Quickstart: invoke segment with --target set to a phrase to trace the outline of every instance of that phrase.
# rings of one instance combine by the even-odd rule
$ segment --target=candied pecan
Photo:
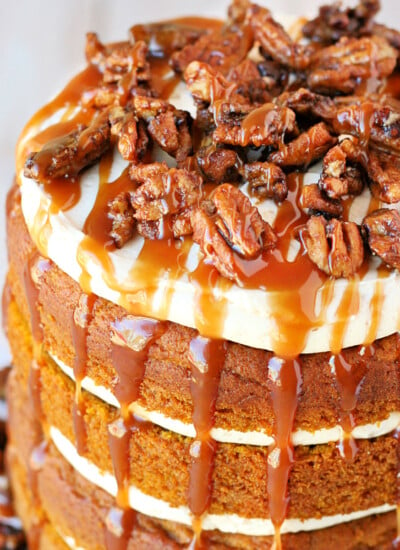
[[[172,68],[177,72],[183,72],[190,62],[197,60],[198,61],[205,62],[216,68],[225,75],[231,68],[239,63],[244,59],[251,48],[253,39],[250,29],[244,25],[238,28],[226,28],[201,37],[193,44],[185,46],[181,51],[174,53],[171,57]]]
[[[363,263],[364,257],[364,250],[363,243],[358,226],[352,222],[342,222],[334,218],[328,221],[322,216],[311,216],[307,223],[305,228],[301,232],[301,239],[311,261],[317,265],[319,269],[336,278],[344,277],[346,278],[356,273]]]
[[[382,24],[374,23],[372,29],[372,34],[385,38],[391,46],[397,50],[400,50],[400,32],[397,30],[388,27]]]
[[[245,20],[247,11],[249,6],[249,0],[233,0],[228,8],[228,16],[231,22],[238,24],[242,24]]]
[[[229,184],[222,184],[216,188],[210,197],[211,204],[204,208],[196,208],[192,214],[193,238],[199,245],[206,258],[214,265],[223,276],[240,283],[240,279],[235,266],[234,250],[245,259],[251,259],[258,255],[264,250],[275,247],[277,239],[271,227],[262,219],[260,214],[250,201],[240,190]]]
[[[145,43],[141,41],[134,44],[127,42],[110,45],[105,46],[100,42],[96,33],[87,33],[86,55],[88,62],[98,66],[103,75],[103,81],[106,83],[114,83],[118,82],[125,76],[129,74],[135,78],[131,85],[135,85],[140,81],[148,81],[150,78],[150,67],[147,58],[147,53],[148,49]]]
[[[386,203],[394,203],[400,201],[400,157],[391,153],[375,150],[369,150],[368,155],[368,162],[366,167],[367,171],[368,180],[372,194],[377,198]]]
[[[244,100],[250,103],[257,103],[262,104],[271,100],[271,91],[277,92],[282,84],[281,77],[282,72],[272,70],[273,61],[261,63],[257,63],[247,57],[241,63],[230,70],[227,76],[228,81],[236,84],[235,93],[244,98]]]
[[[297,130],[295,116],[294,112],[287,108],[283,107],[278,107],[271,103],[267,103],[259,107],[254,109],[250,106],[231,102],[218,101],[214,106],[214,119],[216,124],[216,128],[213,135],[215,141],[232,145],[246,146],[250,144],[258,147],[262,145],[269,145],[276,146],[283,142],[286,135],[293,133]]]
[[[88,127],[81,125],[77,130],[48,142],[40,151],[30,154],[25,163],[24,175],[45,183],[54,178],[75,178],[78,173],[98,160],[110,147],[110,126],[107,112],[94,118]]]
[[[132,102],[136,116],[143,119],[143,120],[147,121],[159,114],[168,111],[174,108],[166,101],[162,99],[156,98],[141,95],[137,95],[133,98]]]
[[[304,70],[308,65],[310,61],[310,57],[307,48],[294,42],[279,23],[274,20],[270,12],[267,8],[261,7],[253,4],[249,9],[248,16],[250,24],[253,30],[255,39],[259,41],[264,51],[273,59],[277,61],[281,64],[292,68]]]
[[[198,205],[202,194],[202,179],[198,174],[182,169],[169,168],[165,163],[154,163],[146,165],[131,165],[130,170],[130,177],[140,186],[131,193],[131,202],[135,210],[135,217],[138,222],[138,232],[143,234],[144,227],[160,235],[162,228],[163,221],[167,221],[172,228],[172,234],[174,225],[182,231],[183,227],[189,228],[186,222],[188,210]],[[184,218],[179,224],[178,217]]]
[[[148,46],[149,56],[166,58],[176,51],[180,50],[187,45],[195,42],[202,35],[208,32],[205,30],[178,22],[166,22],[164,23],[139,24],[130,28],[129,35],[132,43],[136,43],[142,41]]]
[[[400,214],[395,210],[385,208],[374,211],[365,217],[362,223],[362,231],[368,243],[370,250],[384,261],[388,265],[393,268],[400,269]]]
[[[244,176],[246,181],[248,181],[250,189],[262,197],[271,198],[278,202],[282,202],[287,197],[288,189],[285,175],[279,166],[269,162],[253,162],[244,166]]]
[[[336,143],[336,139],[332,137],[324,123],[321,122],[307,130],[294,140],[280,147],[278,151],[271,153],[268,160],[281,166],[290,167],[306,167],[323,156],[329,148],[330,148]]]
[[[337,44],[324,48],[316,53],[313,58],[313,63],[307,78],[308,86],[313,90],[325,92],[327,91],[345,93],[353,93],[361,79],[368,79],[372,77],[379,80],[391,74],[396,66],[397,58],[396,52],[385,39],[377,36],[358,38],[343,37]]]
[[[331,121],[331,125],[336,133],[348,133],[360,138],[365,147],[369,141],[377,145],[391,150],[400,153],[400,110],[393,105],[384,105],[366,100],[351,105],[347,105],[338,109],[336,115]]]
[[[114,242],[115,246],[118,248],[122,248],[126,242],[128,242],[133,236],[136,223],[134,215],[134,210],[130,201],[130,196],[128,192],[121,192],[107,204],[108,208],[107,215],[112,221],[110,236]]]
[[[372,21],[380,6],[379,0],[363,0],[354,8],[344,8],[340,3],[336,3],[320,7],[318,16],[314,19],[307,22],[303,27],[302,31],[305,36],[313,40],[328,44],[337,42],[343,36],[359,36],[365,34],[369,34],[373,25]]]
[[[348,137],[338,145],[329,150],[325,156],[323,162],[323,169],[318,184],[321,190],[323,190],[329,198],[336,199],[348,194],[357,195],[361,193],[364,184],[363,175],[358,165],[351,164],[351,160],[355,160],[354,156],[348,154],[349,149],[354,150],[354,145]]]
[[[285,92],[275,99],[274,102],[278,105],[289,108],[296,112],[296,114],[310,116],[320,119],[329,120],[335,116],[337,112],[337,108],[334,102],[330,97],[315,93],[305,88],[300,88],[293,92]]]
[[[137,121],[133,112],[123,107],[118,106],[110,109],[109,118],[111,129],[111,134],[118,137],[118,149],[121,155],[125,160],[132,161],[136,161],[142,158],[147,151],[149,140],[144,126],[142,121]]]
[[[328,217],[340,217],[343,211],[343,207],[340,201],[331,199],[329,197],[325,196],[317,184],[309,184],[311,185],[306,185],[302,188],[300,196],[300,205],[303,210],[310,214],[315,213],[321,213]]]
[[[242,162],[239,156],[234,150],[218,147],[214,145],[211,145],[200,148],[196,155],[197,162],[202,172],[208,180],[220,183],[222,182],[237,181],[240,177],[240,171],[242,166]]]
[[[206,63],[198,61],[192,61],[186,68],[184,74],[184,78],[188,88],[195,100],[203,101],[207,103],[212,103],[217,100],[222,99],[229,99],[236,94],[236,90],[237,86],[228,81],[223,74],[210,65]]]

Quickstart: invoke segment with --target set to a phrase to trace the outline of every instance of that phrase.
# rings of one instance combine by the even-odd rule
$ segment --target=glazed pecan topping
[[[124,77],[129,74],[132,78],[132,85],[136,85],[140,81],[146,81],[150,79],[150,67],[146,57],[148,49],[145,43],[141,41],[132,45],[128,42],[120,43],[116,45],[106,46],[101,43],[96,33],[88,33],[86,44],[86,57],[89,63],[97,65],[100,70],[103,74],[103,79],[104,83],[117,83]]]
[[[246,181],[248,181],[250,189],[258,195],[267,198],[273,198],[276,202],[281,202],[287,197],[288,189],[285,175],[281,168],[275,164],[268,162],[253,162],[244,166],[244,176]]]
[[[196,61],[192,61],[186,68],[184,74],[184,78],[188,88],[195,100],[211,103],[222,98],[228,99],[236,95],[237,86],[228,81],[223,74],[207,63]]]
[[[142,159],[148,148],[149,141],[143,121],[136,121],[136,117],[132,111],[119,106],[110,110],[109,118],[111,129],[111,134],[118,137],[118,149],[122,157],[128,161],[137,161]]]
[[[277,239],[270,225],[262,219],[258,211],[241,191],[229,184],[221,184],[212,194],[206,208],[198,208],[192,213],[193,237],[194,241],[198,243],[207,260],[214,265],[221,274],[240,283],[240,278],[235,267],[234,251],[247,260],[259,255],[263,250],[275,247]]]
[[[396,65],[397,59],[397,53],[384,38],[374,36],[359,38],[343,38],[336,44],[318,51],[313,58],[312,68],[307,79],[308,86],[314,91],[352,93],[361,79],[375,78],[381,79],[392,73]]]
[[[372,194],[377,198],[386,203],[395,203],[400,201],[400,156],[387,152],[376,150],[370,150],[368,154],[367,173],[369,183]]]
[[[349,194],[353,195],[357,195],[361,193],[364,184],[363,175],[358,165],[351,162],[356,162],[362,153],[355,150],[356,146],[351,139],[346,138],[338,145],[329,150],[325,156],[323,162],[323,169],[318,184],[321,190],[323,190],[329,198],[336,199]]]
[[[400,109],[396,105],[384,104],[365,100],[360,102],[356,102],[350,105],[340,107],[331,122],[334,131],[339,134],[350,134],[358,138],[362,141],[364,146],[370,143],[400,154]]]
[[[269,10],[253,4],[250,8],[248,14],[249,21],[254,33],[255,39],[259,41],[266,54],[283,65],[296,69],[304,70],[310,64],[310,56],[308,50],[304,47],[293,42],[282,26],[274,20]]]
[[[127,192],[122,192],[109,202],[107,215],[112,221],[112,225],[110,235],[114,243],[117,248],[121,248],[133,237],[136,221],[134,215],[134,210],[131,203],[129,193]]]
[[[192,172],[182,169],[169,168],[165,163],[154,163],[146,165],[131,165],[130,170],[130,177],[139,187],[131,195],[131,202],[135,211],[134,215],[138,223],[137,228],[139,233],[148,238],[160,238],[172,235],[176,237],[183,235],[180,231],[184,230],[186,234],[191,233],[191,228],[188,222],[191,209],[199,204],[202,194],[202,181],[200,176]]]
[[[305,185],[302,189],[300,197],[300,206],[309,214],[321,213],[328,217],[340,217],[343,211],[343,207],[340,201],[338,200],[331,199],[324,194],[318,186],[317,184],[311,184],[309,185]]]
[[[273,152],[269,157],[269,161],[281,166],[288,167],[302,167],[306,168],[308,165],[322,157],[336,142],[336,139],[332,137],[326,125],[322,121],[316,125],[303,132],[299,137],[285,145],[281,146],[277,152]]]
[[[358,5],[353,8],[345,8],[339,3],[335,3],[320,7],[318,16],[314,19],[307,22],[303,27],[303,35],[311,39],[326,44],[336,43],[342,36],[358,36],[368,34],[371,32],[373,24],[373,18],[379,10],[380,4],[379,0],[362,0]]]
[[[164,23],[154,23],[141,25],[139,24],[132,27],[129,32],[132,43],[143,42],[147,45],[148,49],[150,55],[157,58],[164,58],[169,57],[175,52],[180,50],[189,44],[196,42],[202,34],[207,34],[207,30],[192,27],[178,22],[166,22]]]
[[[187,45],[180,51],[172,55],[171,60],[174,70],[178,72],[183,72],[192,61],[198,61],[207,63],[225,74],[234,66],[240,63],[246,56],[252,45],[253,38],[250,29],[244,25],[238,28],[226,28],[201,37],[193,44]]]
[[[334,218],[328,221],[322,216],[311,216],[307,223],[305,228],[301,233],[301,238],[305,248],[310,258],[321,270],[335,278],[348,277],[356,273],[362,265],[364,258],[364,250],[363,243],[358,226],[352,222],[342,222]]]
[[[50,141],[38,152],[30,154],[26,161],[24,169],[24,175],[44,183],[55,178],[74,178],[85,168],[97,161],[110,147],[110,127],[108,113],[103,113],[93,119],[92,123],[87,127],[81,125],[73,132]]]
[[[240,171],[242,167],[242,162],[239,156],[234,150],[221,147],[217,147],[214,145],[210,145],[201,148],[196,154],[197,163],[206,179],[217,183],[237,181],[240,177]]]
[[[395,210],[384,208],[375,211],[365,217],[362,223],[362,230],[371,251],[379,257],[389,266],[400,270],[400,214]]]
[[[337,109],[334,101],[330,97],[315,93],[306,88],[300,88],[293,92],[285,92],[275,99],[274,102],[278,105],[292,109],[296,114],[325,120],[329,121],[331,119],[336,115]]]
[[[271,103],[267,103],[255,109],[250,106],[231,102],[219,101],[214,106],[214,115],[216,126],[213,136],[214,140],[219,143],[241,146],[253,145],[257,147],[264,145],[278,146],[284,139],[287,134],[291,134],[297,131],[295,116],[294,112],[287,108],[283,107],[278,107]]]

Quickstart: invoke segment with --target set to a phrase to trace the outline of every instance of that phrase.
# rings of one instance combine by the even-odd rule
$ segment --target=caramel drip
[[[337,446],[341,456],[347,460],[353,460],[357,452],[357,445],[352,435],[352,431],[355,426],[355,422],[354,411],[357,405],[358,395],[368,369],[368,357],[364,357],[355,363],[351,364],[346,361],[341,353],[331,357],[330,362],[332,369],[335,374],[340,397],[340,403],[341,411],[339,421],[343,431],[343,436]]]
[[[201,336],[196,336],[190,343],[189,358],[191,366],[191,377],[190,388],[193,406],[192,419],[196,432],[196,436],[190,447],[191,460],[189,477],[188,500],[189,509],[194,516],[194,531],[196,535],[196,548],[201,548],[201,518],[208,509],[211,503],[213,482],[212,480],[217,442],[213,440],[210,433],[214,423],[215,406],[218,395],[220,376],[225,359],[226,349],[226,342],[218,340],[210,340]]]
[[[275,421],[274,430],[274,442],[268,450],[267,466],[268,478],[267,487],[270,517],[275,529],[274,541],[276,550],[282,549],[281,543],[280,529],[286,517],[289,500],[288,491],[288,482],[290,473],[294,460],[294,451],[292,441],[292,434],[295,416],[302,384],[301,364],[299,359],[285,359],[272,355],[268,365],[268,376],[270,383],[270,392]]]
[[[352,316],[358,313],[359,309],[359,293],[358,286],[360,275],[354,275],[354,278],[346,281],[346,286],[335,316],[337,319],[333,327],[331,336],[330,345],[331,352],[334,354],[339,354],[343,347],[344,338],[349,320]]]
[[[82,381],[86,375],[87,361],[88,357],[87,348],[87,341],[89,326],[93,317],[93,310],[96,300],[96,296],[92,295],[81,294],[78,304],[73,313],[71,321],[71,327],[72,337],[75,354],[73,369],[75,381],[75,397],[73,407],[73,416],[76,444],[78,454],[84,454],[86,450],[86,427],[84,419],[85,407],[82,397],[81,387]]]
[[[112,225],[112,221],[108,216],[108,205],[111,200],[122,193],[128,193],[134,190],[134,185],[129,176],[128,169],[125,169],[119,177],[115,181],[108,183],[108,179],[111,167],[108,163],[112,162],[112,157],[106,156],[100,166],[101,176],[100,183],[95,202],[85,221],[83,229],[84,233],[101,245],[107,250],[114,250],[115,246],[110,236]]]
[[[383,279],[387,278],[390,274],[390,271],[384,266],[380,266],[378,270],[378,279],[375,284],[374,293],[370,305],[370,316],[371,320],[367,335],[364,342],[366,346],[371,344],[377,339],[382,312],[382,307],[385,299],[384,288],[384,283]]]
[[[129,509],[129,482],[130,460],[129,448],[132,435],[147,428],[147,423],[140,421],[133,416],[129,409],[129,405],[139,399],[140,389],[145,373],[145,367],[150,346],[165,330],[165,325],[152,319],[136,318],[131,315],[112,323],[111,352],[113,365],[117,374],[117,379],[114,390],[121,407],[121,416],[109,426],[109,445],[118,487],[117,504],[119,508]]]
[[[106,521],[105,546],[106,550],[126,550],[128,547],[129,541],[136,522],[136,512],[133,510],[124,510],[120,508],[114,507],[109,510]]]

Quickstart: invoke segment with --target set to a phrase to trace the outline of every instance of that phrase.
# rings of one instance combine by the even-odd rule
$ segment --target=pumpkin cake
[[[400,303],[400,202],[399,71],[400,33],[374,21],[379,2],[364,0],[354,8],[323,6],[317,18],[285,30],[266,8],[241,0],[233,1],[224,22],[195,17],[131,27],[128,41],[104,45],[94,32],[86,36],[87,67],[29,121],[17,145],[16,180],[6,200],[9,270],[3,297],[3,315],[14,361],[6,389],[9,409],[7,464],[16,509],[25,529],[29,548],[36,549],[331,549],[390,548],[398,545],[396,513],[399,495],[400,351],[399,321]]]

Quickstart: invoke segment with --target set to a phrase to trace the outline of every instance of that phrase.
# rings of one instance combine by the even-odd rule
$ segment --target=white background
[[[7,261],[5,249],[4,206],[6,193],[12,182],[14,171],[14,152],[15,144],[24,125],[37,109],[49,100],[85,63],[84,55],[85,33],[89,31],[97,31],[102,41],[120,40],[126,37],[129,27],[135,23],[166,19],[182,15],[222,16],[230,0],[32,0],[0,0],[0,289],[6,272]],[[278,2],[271,0],[258,0],[273,11],[303,15],[311,15],[316,12],[319,2],[315,0],[282,0]],[[378,19],[394,27],[400,28],[400,0],[382,0],[383,7]],[[6,341],[0,330],[0,367],[9,361]]]

